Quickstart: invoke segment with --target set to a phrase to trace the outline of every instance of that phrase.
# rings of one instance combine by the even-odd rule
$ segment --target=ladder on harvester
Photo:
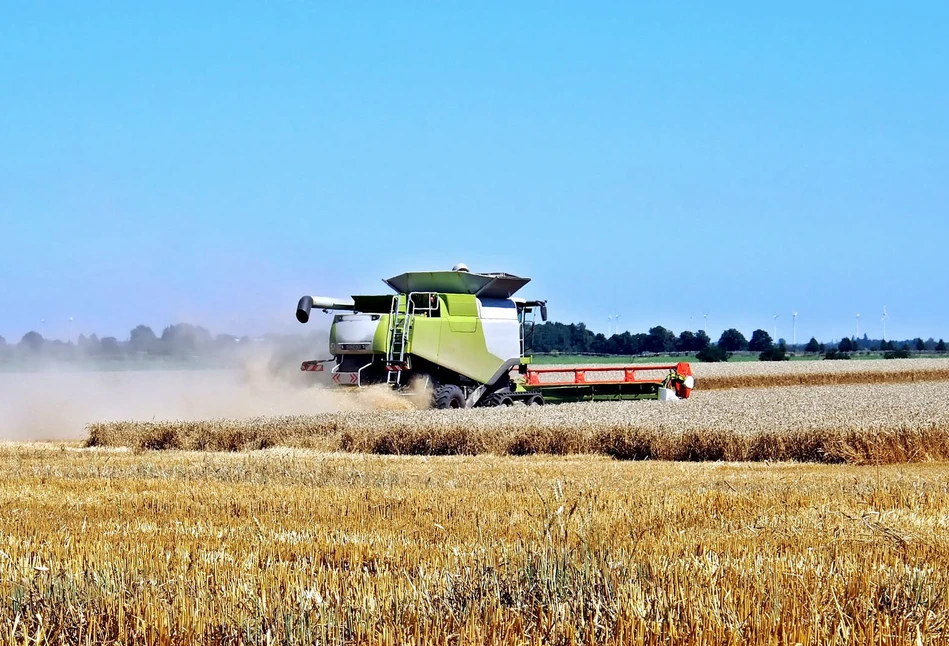
[[[388,384],[400,385],[402,372],[406,367],[406,358],[414,311],[414,305],[411,295],[398,294],[393,296],[387,333],[388,347],[386,362],[386,380]]]

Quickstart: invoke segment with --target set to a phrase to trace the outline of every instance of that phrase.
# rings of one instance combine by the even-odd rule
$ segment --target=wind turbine
[[[703,315],[705,323],[704,324],[705,326],[703,331],[705,331],[707,335],[708,333],[708,325],[707,321],[708,321],[709,312],[707,310]]]
[[[779,314],[776,314],[773,316],[774,320],[774,341],[777,342],[777,319],[779,318]]]
[[[618,323],[614,327],[612,323],[615,319],[616,322],[620,318],[620,314],[610,314],[608,317],[609,322],[608,327],[608,335],[611,336],[618,333]]]
[[[859,336],[859,323],[860,315],[858,312],[856,315],[856,330],[855,339],[860,337]]]
[[[613,335],[612,330],[612,324],[613,318],[614,318],[612,314],[608,314],[608,327],[607,336],[608,338],[612,336]]]
[[[794,310],[793,315],[793,332],[792,341],[794,346],[796,346],[797,345],[796,340],[796,319],[798,316],[798,312]]]
[[[882,319],[883,327],[883,341],[885,342],[887,341],[886,334],[886,322],[888,318],[887,310],[885,305],[883,308],[883,315]]]

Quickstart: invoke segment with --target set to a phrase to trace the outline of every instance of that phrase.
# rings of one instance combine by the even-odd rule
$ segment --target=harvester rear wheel
[[[442,385],[435,390],[434,399],[434,405],[436,409],[457,409],[466,407],[466,400],[464,393],[460,387],[453,385]]]

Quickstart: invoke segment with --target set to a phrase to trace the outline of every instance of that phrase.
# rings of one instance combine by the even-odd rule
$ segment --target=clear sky
[[[511,3],[287,3],[6,3],[0,28],[0,334],[13,342],[32,328],[65,339],[70,315],[79,331],[126,337],[134,324],[200,323],[217,332],[305,331],[292,317],[300,294],[385,293],[381,278],[414,269],[448,268],[461,260],[477,271],[506,271],[534,278],[522,295],[549,299],[551,318],[605,331],[609,312],[621,313],[620,328],[641,331],[652,325],[698,329],[707,310],[713,338],[725,327],[774,329],[790,340],[792,311],[799,310],[798,338],[829,340],[853,333],[859,311],[861,331],[880,337],[882,308],[889,308],[889,337],[949,336],[945,265],[949,216],[949,2]]]

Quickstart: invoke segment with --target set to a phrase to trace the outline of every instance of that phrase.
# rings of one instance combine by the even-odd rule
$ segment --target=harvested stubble
[[[876,464],[949,459],[949,383],[735,390],[697,393],[688,401],[665,403],[654,401],[593,403],[455,411],[403,411],[351,412],[300,417],[194,422],[124,422],[91,424],[88,446],[122,446],[137,449],[240,450],[282,446],[369,453],[442,455],[461,454],[558,454],[599,453],[625,459],[696,460],[790,460],[835,463]]]
[[[944,643],[949,637],[949,473],[943,465],[860,468],[842,466],[621,463],[600,458],[413,458],[331,455],[280,449],[244,454],[145,453],[6,446],[0,454],[0,643],[246,644],[354,643],[645,644]]]
[[[863,384],[891,384],[941,382],[949,381],[949,359],[907,359],[901,360],[806,361],[784,362],[746,362],[703,364],[699,363],[691,364],[700,390],[716,390],[738,388],[775,388],[793,386],[837,386]]]

